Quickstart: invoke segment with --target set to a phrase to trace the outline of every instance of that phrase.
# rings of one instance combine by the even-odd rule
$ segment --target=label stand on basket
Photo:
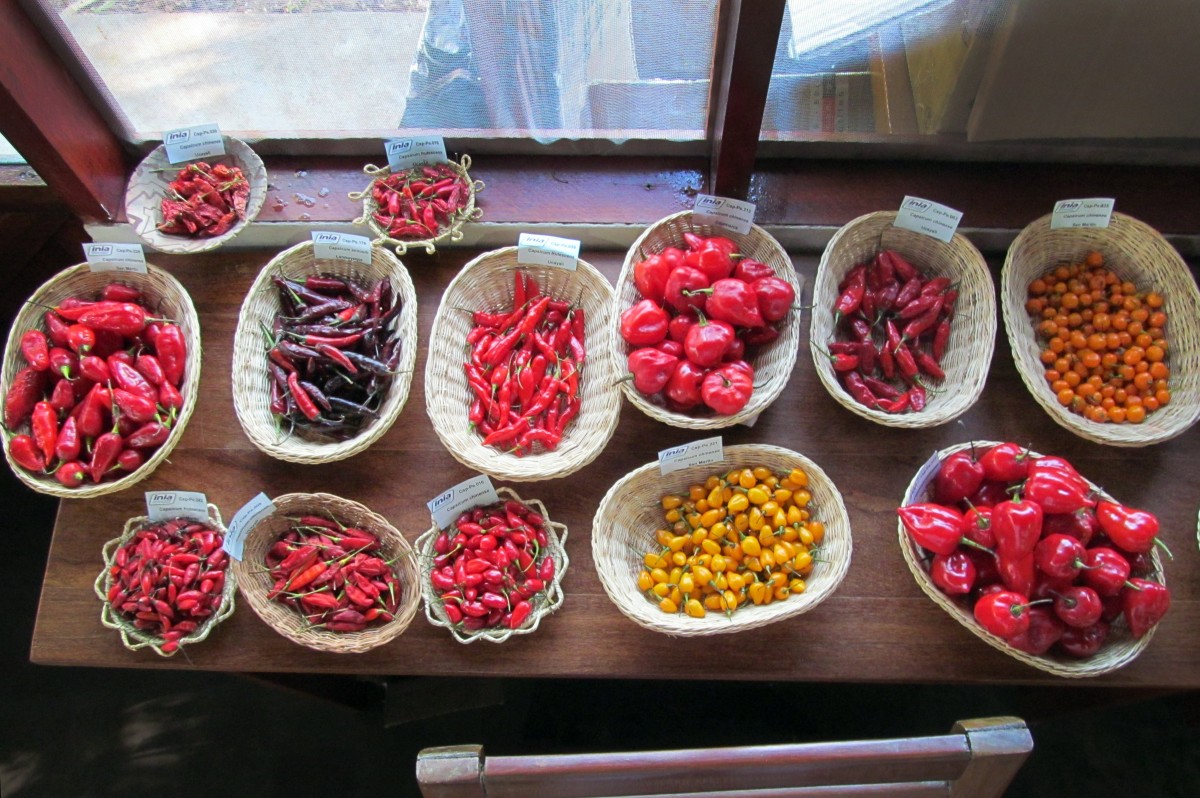
[[[948,244],[952,240],[962,216],[961,212],[935,202],[912,196],[905,196],[893,224],[896,227],[927,235]]]
[[[176,164],[199,159],[225,155],[224,141],[218,125],[214,122],[185,128],[173,129],[163,133],[163,142],[168,162],[172,164]]]
[[[444,140],[442,136],[429,136],[427,137],[390,139],[385,144],[385,150],[388,160],[389,167],[393,173],[399,172],[423,164],[448,161]]]
[[[84,243],[82,247],[91,272],[111,272],[147,274],[148,270],[143,247],[139,244],[127,243]]]
[[[499,497],[488,475],[480,475],[459,483],[437,497],[426,503],[435,524],[440,529],[446,529],[465,510],[477,506],[499,502]]]
[[[1103,228],[1109,227],[1116,199],[1108,198],[1083,199],[1061,200],[1055,203],[1052,213],[1050,227],[1052,229]]]
[[[184,518],[201,523],[209,523],[208,504],[206,496],[203,492],[178,491],[150,491],[145,493],[148,518],[154,522],[164,521],[180,518]]]
[[[664,476],[693,466],[704,465],[723,461],[724,457],[723,440],[721,436],[715,436],[710,438],[698,440],[687,444],[663,450],[658,453],[660,474]]]
[[[234,516],[227,527],[228,531],[222,547],[230,556],[239,561],[243,559],[243,548],[245,540],[251,529],[262,520],[276,511],[276,506],[265,494],[260,492],[238,511]]]

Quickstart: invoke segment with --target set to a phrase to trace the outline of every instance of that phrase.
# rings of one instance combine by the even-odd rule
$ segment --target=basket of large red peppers
[[[980,396],[987,376],[996,336],[995,293],[990,274],[981,253],[959,233],[948,243],[893,225],[896,212],[875,212],[849,222],[830,240],[821,259],[814,289],[810,342],[816,373],[831,396],[850,411],[884,425],[906,428],[930,427],[950,421],[969,409]]]
[[[41,286],[19,312],[10,331],[0,383],[4,401],[4,447],[8,462],[19,479],[34,490],[64,498],[89,498],[121,490],[148,476],[167,456],[182,434],[196,402],[200,367],[199,318],[185,289],[169,274],[149,265],[146,274],[125,274],[116,282],[109,273],[91,272],[88,264],[79,264],[57,275]]]
[[[1125,666],[1144,650],[1171,603],[1156,545],[1166,548],[1158,536],[1158,521],[1152,513],[1121,504],[1083,477],[1062,457],[1044,456],[1013,443],[977,441],[939,451],[915,476],[898,511],[900,543],[906,562],[924,592],[963,625],[992,646],[1040,670],[1064,677],[1096,676]]]
[[[458,163],[453,161],[420,165],[394,172],[387,167],[366,166],[363,171],[374,178],[363,192],[351,192],[350,199],[363,201],[363,215],[354,222],[367,225],[378,239],[402,256],[410,249],[424,248],[429,255],[435,252],[437,243],[444,241],[456,242],[463,238],[461,227],[465,222],[478,219],[483,213],[475,204],[475,194],[484,188],[483,181],[473,179],[467,174],[472,162],[468,155],[463,155]]]
[[[799,316],[794,310],[799,287],[790,259],[777,242],[757,225],[747,235],[717,234],[709,227],[694,224],[691,210],[665,218],[648,228],[629,250],[618,282],[613,315],[613,345],[624,362],[627,378],[621,384],[627,398],[648,415],[673,426],[696,429],[715,429],[753,420],[778,397],[790,376],[798,343]]]

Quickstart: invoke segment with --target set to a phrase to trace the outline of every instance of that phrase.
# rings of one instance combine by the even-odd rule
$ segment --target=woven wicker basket
[[[608,329],[611,350],[616,353],[618,372],[624,373],[627,356],[633,348],[620,336],[620,315],[642,298],[633,281],[633,269],[638,262],[670,246],[681,246],[685,231],[703,236],[724,235],[737,243],[739,253],[769,265],[779,277],[790,283],[799,298],[800,287],[790,258],[780,244],[761,227],[753,224],[749,233],[742,235],[707,225],[694,224],[692,211],[683,211],[664,218],[654,223],[636,240],[627,253],[617,284]],[[632,404],[652,418],[675,427],[702,430],[721,429],[745,422],[751,422],[780,396],[791,375],[799,345],[800,311],[794,310],[783,320],[780,338],[761,349],[750,362],[755,369],[753,394],[745,407],[734,415],[692,415],[673,411],[652,402],[627,381],[620,383],[621,389]]]
[[[434,543],[441,530],[435,525],[419,537],[414,544],[420,558],[421,586],[425,615],[431,624],[448,629],[457,643],[468,644],[481,640],[500,644],[514,635],[524,635],[536,631],[542,619],[562,606],[564,595],[561,584],[569,565],[569,559],[565,547],[568,531],[566,526],[551,520],[542,502],[536,499],[524,500],[513,490],[501,487],[496,491],[502,501],[513,500],[530,506],[544,518],[548,544],[544,551],[556,562],[555,575],[542,594],[533,600],[531,613],[524,624],[516,630],[502,627],[471,631],[453,623],[446,615],[430,578],[435,554]]]
[[[746,631],[809,612],[835,592],[849,568],[852,551],[851,527],[841,494],[826,474],[813,462],[797,452],[774,446],[752,444],[726,447],[722,462],[691,467],[662,477],[657,462],[642,466],[616,482],[601,501],[592,524],[592,551],[595,567],[607,595],[622,613],[644,628],[674,636],[698,636]],[[765,605],[744,605],[729,616],[711,612],[702,618],[664,613],[642,594],[635,580],[643,566],[642,555],[656,545],[653,532],[663,525],[661,502],[662,495],[686,492],[690,485],[704,481],[709,475],[743,467],[759,466],[781,473],[799,467],[808,474],[812,516],[825,524],[825,536],[804,593]]]
[[[202,358],[199,319],[189,295],[183,286],[171,275],[151,265],[147,265],[147,274],[99,272],[92,273],[87,263],[68,268],[44,283],[20,309],[9,332],[0,379],[0,393],[7,395],[15,374],[26,365],[20,350],[20,338],[29,329],[44,329],[42,319],[47,306],[56,306],[67,297],[97,297],[105,285],[115,281],[136,287],[142,292],[146,306],[159,316],[177,321],[182,331],[188,350],[184,376],[179,389],[185,400],[167,441],[153,453],[141,467],[120,479],[93,484],[89,482],[74,488],[62,485],[53,476],[32,474],[16,463],[8,452],[8,442],[14,434],[30,432],[28,421],[16,430],[3,430],[5,455],[13,471],[22,482],[35,491],[63,498],[86,499],[121,491],[146,478],[166,459],[183,434],[197,402]]]
[[[1157,627],[1152,627],[1141,639],[1133,638],[1122,618],[1114,622],[1102,650],[1088,659],[1078,659],[1058,654],[1034,655],[1021,651],[988,632],[974,618],[971,607],[966,601],[960,602],[942,592],[933,582],[928,572],[929,556],[914,542],[902,523],[898,521],[899,540],[904,559],[922,591],[959,623],[992,647],[1028,665],[1051,674],[1068,678],[1092,677],[1115,671],[1135,659],[1148,645]],[[999,444],[992,441],[974,441],[953,446],[937,452],[915,475],[904,496],[902,506],[929,500],[929,493],[941,461],[955,452],[974,447],[982,451]],[[1165,576],[1157,552],[1152,552],[1155,569],[1154,580],[1165,584]],[[1107,500],[1116,501],[1089,481],[1089,485]],[[1032,452],[1033,457],[1041,457],[1037,452]]]
[[[467,264],[447,287],[434,320],[425,374],[426,408],[438,437],[456,460],[473,469],[509,481],[533,481],[567,476],[591,462],[600,454],[616,429],[620,411],[620,398],[612,352],[605,345],[612,290],[605,277],[585,261],[579,260],[576,271],[537,266],[517,266],[518,247],[508,247],[484,253]],[[468,426],[468,413],[472,398],[464,370],[467,352],[464,342],[472,326],[471,313],[464,310],[512,311],[513,272],[520,269],[539,282],[544,293],[579,305],[585,312],[588,356],[580,371],[581,408],[576,418],[567,427],[555,452],[540,450],[520,458],[482,444],[480,436]]]
[[[373,179],[362,192],[350,192],[349,199],[356,201],[362,200],[363,215],[354,220],[354,224],[366,224],[381,244],[395,247],[396,252],[402,257],[410,248],[416,250],[422,248],[429,254],[433,254],[439,242],[455,243],[463,238],[462,227],[465,222],[478,220],[482,215],[482,209],[475,206],[475,194],[485,188],[484,181],[471,179],[468,172],[471,166],[471,156],[463,154],[459,162],[448,161],[449,166],[465,180],[470,189],[466,203],[453,218],[450,224],[439,228],[436,236],[428,239],[413,239],[401,240],[393,238],[373,217],[378,208],[371,191],[376,179],[382,179],[391,174],[391,168],[367,164],[362,171]]]
[[[1090,441],[1117,446],[1135,447],[1159,443],[1183,433],[1200,418],[1200,292],[1183,259],[1155,229],[1127,215],[1113,212],[1109,228],[1050,229],[1050,214],[1028,225],[1010,246],[1001,275],[1003,320],[1019,374],[1037,403],[1060,425]],[[1144,424],[1096,423],[1061,407],[1045,378],[1035,327],[1025,308],[1030,283],[1049,269],[1063,262],[1076,262],[1092,250],[1103,253],[1107,267],[1142,291],[1154,290],[1165,298],[1163,309],[1168,315],[1167,335],[1172,400],[1169,405],[1147,414]]]
[[[963,236],[956,233],[949,244],[893,225],[897,212],[873,212],[847,223],[836,233],[824,250],[816,278],[810,332],[810,347],[816,371],[824,387],[837,402],[855,414],[887,426],[912,429],[933,427],[951,421],[967,411],[980,397],[988,374],[996,335],[995,293],[989,270],[981,253]],[[957,287],[959,294],[949,342],[941,365],[947,377],[930,391],[926,407],[920,412],[893,414],[866,407],[852,398],[841,383],[823,349],[835,337],[834,308],[840,282],[855,265],[867,261],[883,248],[897,251],[929,277],[948,277]]]
[[[118,631],[124,646],[133,652],[148,647],[161,656],[171,657],[185,646],[204,641],[217,625],[232,615],[235,608],[236,578],[231,569],[227,570],[221,600],[216,611],[201,624],[193,634],[180,639],[177,648],[172,651],[164,651],[161,646],[165,641],[138,628],[114,611],[107,599],[108,591],[112,585],[109,569],[113,566],[116,552],[139,532],[151,524],[149,517],[134,517],[128,521],[121,536],[107,542],[102,549],[104,567],[94,583],[94,592],[103,604],[100,615],[102,626]],[[214,504],[208,504],[209,526],[224,537],[227,533],[218,509]]]
[[[174,254],[193,254],[216,249],[235,237],[256,218],[262,207],[268,191],[268,175],[262,160],[245,142],[223,135],[226,155],[203,159],[211,164],[222,163],[240,168],[251,186],[245,216],[222,235],[208,238],[193,238],[163,233],[156,228],[162,223],[161,204],[168,191],[168,186],[185,163],[172,164],[168,162],[165,147],[161,145],[151,152],[135,169],[126,190],[125,201],[126,213],[135,232],[150,247],[159,251]]]
[[[242,560],[232,563],[242,596],[258,616],[275,631],[294,642],[312,649],[333,653],[361,653],[389,642],[404,632],[415,616],[420,602],[420,592],[417,585],[418,571],[414,550],[404,536],[382,517],[360,504],[329,494],[285,494],[271,500],[277,510],[249,530],[244,542]],[[373,533],[381,540],[381,556],[390,561],[403,587],[402,601],[392,621],[369,626],[361,632],[339,633],[312,627],[298,610],[267,598],[273,582],[265,566],[266,552],[293,523],[290,519],[301,515],[321,515]]]
[[[248,292],[240,311],[234,341],[232,375],[235,411],[242,428],[255,446],[269,455],[288,462],[315,464],[334,462],[361,453],[387,432],[400,414],[408,398],[418,345],[417,298],[410,276],[401,262],[385,248],[373,245],[371,265],[339,259],[323,260],[314,258],[312,242],[304,242],[280,253],[263,268]],[[317,273],[331,274],[365,284],[388,276],[402,306],[396,325],[402,348],[402,357],[378,416],[363,426],[355,437],[342,442],[324,442],[307,439],[279,428],[269,408],[270,380],[264,328],[269,330],[280,307],[278,290],[270,281],[275,274],[298,280]]]

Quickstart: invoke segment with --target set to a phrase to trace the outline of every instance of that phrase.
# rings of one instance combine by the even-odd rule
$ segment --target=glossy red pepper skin
[[[697,293],[709,287],[710,281],[705,273],[685,265],[674,269],[669,276],[666,284],[665,295],[666,302],[678,313],[682,313],[691,308],[696,308],[706,313],[707,294]]]
[[[698,366],[712,367],[720,363],[736,338],[735,330],[729,323],[719,320],[703,320],[689,328],[684,344],[684,350],[688,359]]]
[[[1054,599],[1053,610],[1058,618],[1067,626],[1081,629],[1090,627],[1100,620],[1103,609],[1100,595],[1091,588],[1084,586],[1069,586],[1058,592]]]
[[[984,482],[984,469],[981,463],[975,459],[971,450],[961,450],[950,455],[942,461],[934,481],[934,501],[945,504],[954,504],[974,494]]]
[[[76,460],[64,463],[56,469],[55,474],[56,479],[62,484],[67,487],[76,487],[84,483],[88,473],[87,467],[81,462]]]
[[[992,527],[992,508],[983,506],[977,507],[972,506],[963,516],[962,531],[963,536],[986,548],[995,548],[995,537]]]
[[[704,403],[718,414],[725,415],[732,415],[739,412],[748,404],[753,392],[753,372],[734,364],[727,364],[714,369],[704,376],[701,386],[701,396]]]
[[[897,512],[909,534],[917,545],[932,552],[945,556],[954,552],[963,538],[961,530],[963,521],[962,516],[957,510],[934,503],[919,503],[898,508]]]
[[[145,309],[134,303],[110,302],[96,302],[84,309],[73,320],[94,330],[106,330],[130,337],[140,334],[146,326],[147,318]],[[59,313],[66,318],[71,319],[60,308]]]
[[[1027,596],[1033,592],[1037,583],[1034,553],[1030,552],[1019,556],[1012,556],[999,553],[996,559],[997,568],[1002,582],[1008,590]]]
[[[1024,556],[1033,552],[1041,536],[1043,516],[1042,508],[1034,502],[1024,499],[1017,501],[1005,501],[993,506],[992,519],[992,526],[999,553],[1014,558]]]
[[[999,591],[982,596],[974,605],[973,614],[976,620],[989,632],[1003,639],[1009,639],[1027,631],[1030,625],[1028,601],[1025,596],[1011,591]]]
[[[38,330],[29,330],[22,337],[20,346],[22,354],[28,366],[38,371],[44,371],[50,368],[49,355],[50,344],[45,334]]]
[[[620,331],[623,339],[632,346],[653,346],[666,338],[670,319],[669,314],[652,299],[643,299],[622,313],[620,321]]]
[[[1054,615],[1053,611],[1043,606],[1029,607],[1028,614],[1030,625],[1026,631],[1008,638],[1007,642],[1019,650],[1038,656],[1045,654],[1062,638],[1066,626]]]
[[[757,297],[753,288],[740,280],[729,278],[718,280],[711,285],[710,294],[705,305],[705,311],[710,317],[728,322],[732,325],[750,328],[763,327],[765,323],[759,309]]]
[[[1148,552],[1154,547],[1159,529],[1159,522],[1155,515],[1147,511],[1132,508],[1112,502],[1102,500],[1096,506],[1096,515],[1100,528],[1116,546],[1125,551],[1133,554]]]
[[[79,457],[81,450],[81,441],[79,437],[75,418],[68,416],[64,421],[58,433],[54,455],[62,464],[75,460]]]
[[[957,550],[948,555],[935,554],[930,566],[930,576],[933,582],[945,593],[949,595],[967,595],[974,589],[977,575],[974,563],[965,551]]]
[[[1073,513],[1081,509],[1095,505],[1095,500],[1090,495],[1090,491],[1085,484],[1081,484],[1060,473],[1043,470],[1038,472],[1033,464],[1024,487],[1024,494],[1026,498],[1038,504],[1047,513]]]
[[[795,289],[785,280],[773,275],[755,280],[750,285],[757,298],[760,314],[764,322],[770,324],[784,319],[790,311],[795,301]]]
[[[46,463],[50,463],[53,459],[58,436],[58,414],[54,407],[47,400],[36,403],[31,416],[31,425],[34,440],[43,456]]]
[[[660,303],[665,301],[666,284],[672,267],[662,256],[655,254],[635,264],[633,273],[635,286],[641,295],[645,298]]]
[[[42,472],[48,464],[37,443],[31,435],[25,434],[20,434],[12,437],[9,441],[9,452],[13,459],[24,468],[32,472]]]
[[[187,352],[187,344],[181,327],[176,324],[162,324],[158,329],[157,337],[154,342],[155,350],[166,380],[176,387],[181,385],[186,366]]]
[[[14,376],[9,390],[4,399],[4,425],[10,431],[15,431],[19,425],[32,414],[34,407],[40,399],[46,383],[47,372],[28,366],[19,370]]]
[[[1055,579],[1075,580],[1079,575],[1082,567],[1086,564],[1086,549],[1076,538],[1062,534],[1050,534],[1039,540],[1035,548],[1035,560],[1038,570],[1049,577]]]
[[[1083,581],[1098,592],[1103,597],[1118,596],[1125,587],[1131,573],[1130,563],[1124,555],[1112,548],[1099,546],[1086,550],[1084,561],[1086,568],[1082,571]]]
[[[732,275],[735,278],[750,283],[762,278],[775,276],[774,270],[768,265],[759,261],[749,258],[741,258],[736,262]]]
[[[1031,457],[1029,451],[1014,443],[1002,443],[987,450],[979,459],[986,478],[1004,482],[1015,482],[1024,480],[1028,473]]]
[[[666,396],[677,408],[688,409],[698,406],[702,402],[701,387],[707,371],[687,360],[683,359],[678,361],[665,387]]]
[[[1065,627],[1058,643],[1059,648],[1070,656],[1081,658],[1086,658],[1095,655],[1102,647],[1107,638],[1109,630],[1109,624],[1102,621],[1084,629],[1080,629],[1069,627]]]
[[[94,483],[99,483],[113,466],[116,462],[119,455],[124,446],[123,438],[117,433],[109,432],[101,435],[97,438],[93,448],[92,460],[89,468],[91,477]]]
[[[1121,595],[1123,614],[1131,632],[1135,638],[1141,638],[1159,622],[1169,609],[1171,598],[1167,587],[1156,582],[1136,578],[1130,580],[1130,584]]]
[[[648,396],[656,394],[667,385],[679,362],[679,358],[657,349],[646,347],[631,352],[627,358],[627,365],[632,375],[635,388],[641,393]]]

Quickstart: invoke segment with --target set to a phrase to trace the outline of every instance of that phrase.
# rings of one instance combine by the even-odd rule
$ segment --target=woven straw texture
[[[518,247],[508,247],[484,253],[467,264],[447,287],[434,320],[425,374],[426,409],[439,439],[456,460],[473,469],[507,481],[533,481],[568,476],[596,459],[616,430],[621,404],[612,351],[604,345],[613,290],[602,274],[581,259],[575,271],[539,266],[517,266]],[[512,311],[514,274],[518,268],[537,280],[544,294],[577,304],[585,310],[587,358],[580,370],[580,411],[564,430],[563,438],[554,452],[540,450],[521,458],[481,444],[481,437],[469,427],[468,416],[472,396],[463,367],[468,353],[465,340],[473,324],[470,311]]]
[[[289,640],[312,649],[332,653],[361,653],[389,642],[404,632],[415,616],[419,605],[418,571],[414,550],[404,536],[383,518],[360,504],[329,494],[285,494],[271,500],[277,510],[249,530],[244,542],[243,559],[232,564],[242,596],[258,616],[271,628]],[[294,524],[290,519],[302,515],[320,515],[374,533],[381,541],[380,555],[393,563],[393,568],[403,587],[402,601],[393,620],[383,624],[373,624],[360,632],[340,633],[312,627],[296,609],[266,597],[274,584],[265,566],[267,550]]]
[[[657,461],[640,467],[616,482],[601,501],[592,524],[592,553],[597,573],[608,596],[621,612],[644,628],[674,636],[698,636],[739,632],[758,628],[811,611],[837,590],[849,567],[852,553],[851,527],[842,496],[828,476],[816,464],[800,453],[773,446],[752,444],[726,447],[722,462],[691,467],[662,477]],[[764,466],[777,473],[801,467],[808,476],[813,518],[824,522],[826,531],[804,592],[770,604],[741,606],[729,617],[713,611],[701,618],[665,613],[647,599],[638,588],[635,578],[643,567],[642,554],[657,547],[653,533],[664,524],[660,501],[663,495],[685,493],[690,485],[703,482],[708,476],[737,468]]]
[[[959,602],[944,593],[933,583],[928,571],[930,557],[912,541],[902,522],[898,521],[899,542],[906,563],[923,592],[957,621],[990,646],[1032,667],[1061,677],[1078,678],[1097,676],[1117,670],[1135,659],[1148,645],[1158,626],[1153,627],[1140,639],[1133,638],[1122,617],[1112,624],[1106,642],[1099,652],[1086,660],[1056,654],[1032,655],[1014,648],[998,637],[989,633],[974,619],[971,606],[965,601]],[[929,492],[937,472],[937,463],[956,452],[973,447],[981,451],[999,444],[992,441],[974,441],[950,447],[937,452],[915,476],[904,495],[902,507],[929,500]],[[1155,569],[1154,580],[1165,585],[1165,575],[1157,552],[1151,552]],[[1107,500],[1117,501],[1089,481],[1088,485]],[[1033,457],[1040,457],[1040,453],[1032,452]]]
[[[113,563],[116,552],[138,532],[151,525],[150,518],[144,516],[132,518],[128,521],[121,536],[107,542],[102,549],[104,567],[94,583],[94,591],[103,604],[100,617],[103,626],[118,631],[124,646],[133,652],[148,647],[161,656],[171,657],[185,646],[204,641],[216,626],[232,615],[235,608],[236,578],[231,569],[227,569],[221,600],[216,611],[201,624],[193,634],[180,639],[178,647],[172,651],[165,651],[160,647],[165,641],[137,628],[112,609],[107,599],[108,591],[112,584],[109,570]],[[209,526],[220,534],[223,539],[227,532],[217,507],[210,503],[208,507]]]
[[[816,372],[829,394],[850,412],[887,426],[912,429],[933,427],[951,421],[967,411],[980,397],[988,374],[997,331],[995,292],[989,270],[981,253],[961,234],[955,234],[949,244],[893,225],[897,212],[875,212],[846,223],[831,239],[821,258],[815,283],[810,331],[810,346]],[[824,350],[835,337],[834,306],[838,296],[838,285],[853,267],[874,257],[882,249],[897,251],[929,278],[946,276],[955,284],[959,293],[948,345],[941,365],[947,377],[930,391],[924,411],[893,414],[869,408],[854,400],[844,388]]]
[[[251,186],[245,215],[223,235],[207,238],[193,238],[162,233],[156,227],[162,223],[161,202],[168,192],[168,185],[187,162],[170,164],[167,159],[165,147],[161,145],[151,152],[135,169],[127,187],[125,199],[126,212],[133,229],[148,246],[159,251],[174,254],[192,254],[214,250],[235,237],[257,216],[265,200],[268,188],[268,175],[261,158],[244,142],[228,136],[223,136],[226,155],[203,159],[210,164],[223,163],[240,168]]]
[[[627,356],[633,348],[620,336],[620,315],[642,298],[633,281],[633,271],[636,263],[670,246],[683,247],[683,233],[691,232],[701,236],[722,235],[736,242],[740,253],[770,266],[776,275],[790,283],[799,298],[800,288],[792,262],[780,244],[761,227],[753,224],[749,233],[742,235],[708,225],[694,224],[692,211],[683,211],[664,218],[651,225],[633,244],[627,254],[617,283],[608,330],[609,347],[616,355],[618,372],[624,373]],[[780,338],[760,349],[756,357],[749,361],[755,370],[753,393],[747,405],[738,413],[726,416],[716,415],[706,409],[697,409],[697,415],[675,412],[654,403],[637,391],[630,380],[622,382],[620,388],[632,404],[652,418],[675,427],[702,430],[721,429],[745,422],[751,422],[778,398],[790,378],[799,344],[800,315],[798,310],[792,310],[782,323]]]
[[[1010,246],[1001,275],[1003,316],[1007,334],[1020,376],[1038,404],[1060,425],[1091,442],[1136,448],[1169,440],[1190,428],[1200,416],[1200,293],[1182,257],[1156,230],[1129,216],[1113,212],[1109,228],[1050,229],[1050,214],[1028,225]],[[1164,297],[1163,309],[1168,315],[1166,332],[1172,398],[1170,404],[1148,414],[1142,424],[1096,423],[1061,407],[1045,378],[1035,326],[1025,308],[1029,283],[1060,263],[1077,262],[1093,249],[1103,254],[1107,267],[1142,291],[1155,291]]]
[[[468,644],[481,640],[500,644],[514,635],[524,635],[536,631],[542,619],[562,606],[564,595],[561,584],[570,563],[565,548],[568,531],[567,526],[552,521],[541,501],[536,499],[524,500],[513,490],[501,487],[496,491],[502,501],[513,500],[527,505],[544,518],[547,538],[546,552],[556,563],[554,577],[543,593],[532,600],[532,611],[524,624],[515,630],[502,627],[471,631],[451,622],[444,612],[443,605],[430,578],[433,567],[434,543],[441,530],[435,525],[417,539],[414,545],[420,556],[421,589],[426,617],[432,625],[448,629],[457,643]]]
[[[240,424],[252,443],[263,452],[284,461],[305,464],[329,463],[350,457],[365,450],[388,431],[401,412],[408,398],[418,345],[417,298],[410,276],[401,262],[385,248],[373,245],[371,265],[340,259],[314,259],[312,242],[304,242],[280,253],[264,267],[249,290],[240,311],[234,341],[232,375],[235,411]],[[331,274],[367,286],[387,276],[403,307],[394,325],[402,347],[401,360],[377,417],[365,424],[356,436],[346,441],[336,442],[307,439],[297,432],[290,434],[278,425],[269,407],[271,378],[268,367],[266,330],[270,330],[276,314],[281,308],[277,287],[270,281],[275,274],[302,282],[306,277],[318,273]]]
[[[362,171],[373,179],[362,192],[350,192],[349,198],[355,201],[362,200],[364,214],[353,222],[367,225],[380,244],[394,247],[398,255],[404,256],[409,249],[418,250],[423,247],[427,254],[433,254],[439,242],[455,243],[463,239],[462,227],[465,222],[478,220],[482,215],[482,209],[475,206],[475,195],[486,187],[482,180],[472,180],[468,174],[471,164],[471,156],[463,154],[459,162],[448,161],[449,166],[465,180],[470,188],[466,203],[454,217],[448,226],[440,227],[436,236],[428,239],[411,239],[401,240],[393,238],[373,217],[378,208],[371,191],[376,179],[383,179],[392,173],[388,166],[379,167],[368,163]]]
[[[8,453],[8,441],[14,434],[29,433],[28,421],[16,429],[3,431],[5,456],[17,477],[32,490],[62,498],[86,499],[121,491],[148,477],[169,455],[182,436],[197,402],[202,357],[199,319],[189,294],[176,279],[164,271],[148,264],[146,274],[101,272],[93,273],[87,263],[68,268],[44,283],[20,309],[9,332],[0,379],[0,390],[6,396],[15,374],[26,365],[20,350],[20,338],[29,329],[44,329],[42,318],[47,306],[55,306],[68,297],[94,298],[110,282],[121,282],[141,289],[145,305],[159,317],[176,321],[182,330],[188,350],[183,380],[179,389],[185,401],[168,439],[139,469],[119,479],[94,484],[89,481],[79,487],[66,487],[49,475],[34,475],[17,464]]]

